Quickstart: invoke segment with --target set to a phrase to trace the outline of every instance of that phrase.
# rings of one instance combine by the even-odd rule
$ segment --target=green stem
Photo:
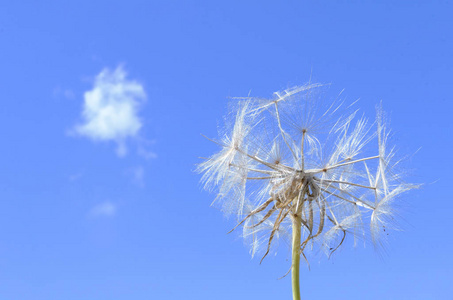
[[[300,300],[300,290],[299,269],[300,265],[301,237],[301,219],[300,215],[296,214],[293,218],[292,231],[292,286],[293,300]]]

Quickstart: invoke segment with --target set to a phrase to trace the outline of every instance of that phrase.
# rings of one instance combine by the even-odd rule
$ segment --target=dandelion
[[[198,165],[197,171],[203,173],[202,181],[206,190],[216,190],[217,194],[213,204],[219,204],[227,215],[235,215],[239,219],[235,229],[242,226],[243,236],[250,245],[252,256],[263,250],[261,261],[276,247],[278,240],[286,236],[292,240],[292,261],[291,265],[293,296],[294,300],[300,299],[299,275],[300,257],[317,248],[322,250],[329,256],[341,246],[347,236],[353,237],[355,241],[369,238],[376,247],[385,245],[386,230],[395,229],[396,212],[394,203],[399,195],[418,186],[402,182],[397,169],[399,161],[394,161],[395,149],[388,147],[389,132],[385,115],[379,105],[376,121],[372,123],[359,114],[358,110],[353,110],[354,104],[347,106],[338,99],[326,104],[318,99],[323,85],[311,83],[275,93],[271,99],[264,99],[249,97],[233,99],[224,131],[220,132],[220,139],[213,141],[219,145],[220,151]]]

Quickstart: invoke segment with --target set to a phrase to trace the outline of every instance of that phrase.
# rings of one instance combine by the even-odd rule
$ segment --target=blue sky
[[[230,96],[271,96],[273,92],[309,81],[331,83],[330,91],[334,94],[344,89],[343,96],[350,101],[360,98],[359,106],[370,119],[374,118],[374,108],[381,100],[390,117],[395,141],[402,155],[409,154],[407,182],[424,183],[423,188],[405,195],[404,231],[392,235],[387,255],[380,257],[372,247],[345,248],[330,259],[318,257],[311,259],[311,271],[302,268],[301,283],[303,299],[452,299],[453,257],[453,234],[451,230],[452,134],[453,6],[450,1],[291,1],[77,1],[71,3],[58,1],[1,1],[0,6],[0,135],[2,139],[0,162],[0,299],[291,299],[290,277],[278,280],[289,268],[289,252],[284,249],[260,264],[258,258],[252,259],[238,234],[225,235],[235,224],[209,205],[215,195],[202,191],[198,175],[193,172],[200,156],[212,155],[217,148],[199,134],[215,137]]]

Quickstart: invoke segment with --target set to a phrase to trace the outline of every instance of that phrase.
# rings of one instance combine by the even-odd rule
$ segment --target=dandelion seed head
[[[301,220],[302,242],[300,247],[303,254],[319,248],[329,256],[341,246],[347,237],[352,237],[355,245],[360,240],[369,240],[377,247],[385,246],[385,238],[388,230],[395,229],[398,215],[396,203],[400,195],[419,186],[403,183],[401,173],[396,171],[400,161],[395,161],[396,149],[389,146],[388,120],[380,104],[377,108],[376,121],[371,123],[351,105],[347,106],[339,97],[329,101],[320,101],[323,85],[310,83],[274,93],[271,99],[247,97],[234,99],[227,116],[225,129],[219,133],[220,139],[216,141],[220,150],[200,164],[196,170],[202,174],[202,180],[205,188],[218,194],[213,204],[219,204],[227,215],[236,215],[244,240],[250,245],[252,257],[261,252],[264,256],[278,248],[279,240],[284,240],[291,236],[293,220],[297,218]]]

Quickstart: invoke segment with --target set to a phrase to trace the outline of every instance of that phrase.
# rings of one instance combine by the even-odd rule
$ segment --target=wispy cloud
[[[127,154],[126,140],[131,137],[137,137],[140,129],[143,125],[138,113],[140,106],[146,98],[146,94],[142,85],[135,81],[127,79],[127,74],[120,65],[114,70],[104,69],[96,76],[93,88],[84,94],[84,105],[82,115],[83,119],[83,123],[74,127],[73,132],[79,135],[84,136],[93,140],[108,141],[113,141],[117,143],[117,155],[122,156]]]
[[[81,177],[82,179],[83,173],[81,172],[76,172],[78,173],[74,173],[69,176],[69,181],[71,182],[75,182],[79,180]]]
[[[88,215],[91,217],[112,217],[116,215],[117,211],[117,206],[111,202],[107,201],[99,204],[95,206],[89,211]]]
[[[132,178],[132,182],[136,185],[143,188],[145,185],[145,169],[142,167],[144,166],[138,166],[134,168],[129,170],[128,172],[131,176]]]
[[[148,140],[141,138],[143,139],[139,139],[138,142],[137,154],[147,160],[153,159],[157,158],[157,154],[155,152],[148,149],[150,147],[154,144],[155,144],[155,140]]]
[[[70,89],[66,89],[59,86],[58,86],[54,88],[52,93],[55,98],[59,98],[74,99],[75,97],[75,93]]]

